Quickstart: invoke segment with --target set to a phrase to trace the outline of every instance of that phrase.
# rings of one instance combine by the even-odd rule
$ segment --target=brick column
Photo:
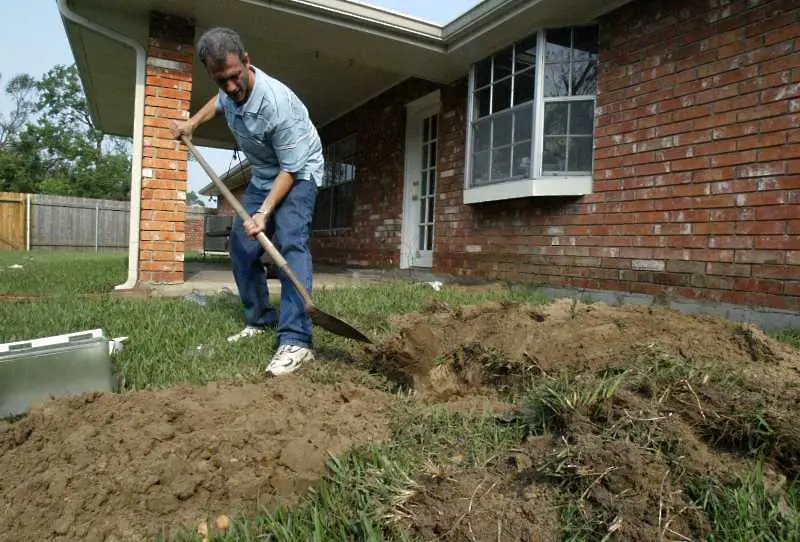
[[[139,282],[184,282],[185,217],[188,170],[187,166],[188,152],[179,142],[173,139],[168,128],[173,119],[188,119],[192,85],[192,69],[194,28],[190,22],[177,17],[151,12],[146,77],[146,91],[141,205]]]

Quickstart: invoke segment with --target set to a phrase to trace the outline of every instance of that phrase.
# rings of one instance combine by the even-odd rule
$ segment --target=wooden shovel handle
[[[181,135],[181,140],[196,158],[218,189],[244,222],[252,218],[230,191],[218,177],[212,168],[197,149],[185,135]],[[314,308],[314,304],[307,290],[290,269],[286,260],[263,232],[259,232],[256,237],[270,257],[289,278],[303,298],[307,311]]]

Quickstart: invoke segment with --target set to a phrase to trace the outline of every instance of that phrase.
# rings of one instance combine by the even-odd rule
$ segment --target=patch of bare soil
[[[497,526],[507,525],[510,540],[558,539],[571,520],[598,539],[608,536],[634,541],[701,538],[711,533],[710,520],[689,495],[694,482],[710,479],[719,485],[733,483],[753,467],[751,460],[757,453],[766,460],[766,483],[777,490],[800,475],[800,430],[795,422],[800,411],[800,354],[754,327],[707,316],[686,315],[660,307],[589,305],[561,299],[544,307],[505,302],[451,309],[443,304],[395,319],[393,332],[372,351],[374,366],[402,386],[412,387],[426,400],[462,403],[468,398],[524,389],[530,401],[516,413],[539,436],[510,459],[524,467],[515,472],[498,472],[496,467],[425,480],[412,530],[427,539],[456,540],[495,540]],[[542,513],[551,503],[571,503],[572,519]]]
[[[365,441],[380,441],[388,436],[386,409],[391,399],[382,393],[347,385],[330,386],[314,385],[291,377],[246,385],[223,384],[131,393],[127,395],[90,395],[79,398],[49,401],[20,421],[0,425],[0,540],[151,540],[159,532],[174,534],[183,524],[196,525],[201,520],[239,511],[253,513],[259,506],[292,502],[322,475],[328,452],[337,454]]]
[[[419,480],[420,488],[407,505],[413,519],[409,524],[408,532],[424,540],[456,541],[469,540],[502,540],[510,542],[556,542],[560,540],[560,521],[556,491],[544,485],[519,484],[520,477],[531,465],[530,457],[522,453],[517,453],[493,462],[484,469],[460,470],[455,465],[427,469]],[[532,451],[537,448],[537,444],[548,445],[546,439],[530,439],[528,449]]]

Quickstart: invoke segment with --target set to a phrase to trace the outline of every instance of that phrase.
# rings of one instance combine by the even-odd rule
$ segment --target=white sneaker
[[[291,373],[301,366],[304,361],[312,361],[314,357],[313,351],[305,347],[290,345],[281,345],[273,357],[267,368],[267,373],[274,375],[279,375]]]
[[[256,335],[264,333],[265,329],[261,328],[247,325],[242,331],[228,337],[227,340],[230,342],[235,342],[239,340],[244,338],[248,338]]]

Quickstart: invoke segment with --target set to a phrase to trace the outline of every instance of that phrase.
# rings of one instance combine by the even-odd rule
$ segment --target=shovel
[[[307,290],[296,277],[288,265],[286,260],[263,232],[259,232],[256,237],[269,256],[290,280],[302,296],[304,301],[305,311],[309,316],[313,323],[335,334],[362,342],[373,343],[370,339],[350,325],[335,317],[322,311],[315,306]],[[182,135],[181,140],[198,160],[205,171],[228,202],[236,211],[243,221],[249,220],[250,216],[230,191],[217,176],[211,167],[187,137]]]

